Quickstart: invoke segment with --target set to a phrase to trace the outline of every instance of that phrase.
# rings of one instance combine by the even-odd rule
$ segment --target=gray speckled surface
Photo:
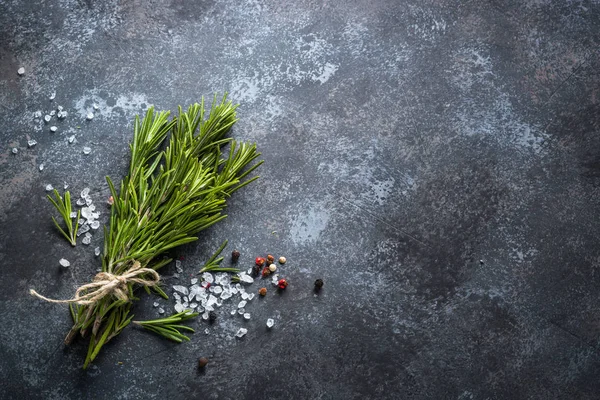
[[[0,311],[0,398],[101,399],[205,398],[224,399],[590,399],[598,397],[599,356],[600,185],[600,4],[596,1],[461,1],[439,0],[383,1],[133,1],[5,0],[0,2]],[[89,246],[70,247],[54,232],[44,186],[68,184],[76,193],[88,185],[97,204],[108,196],[104,175],[119,179],[126,171],[133,116],[149,106],[172,110],[224,90],[240,105],[234,137],[257,142],[265,160],[258,183],[233,196],[227,220],[202,233],[199,242],[179,250],[188,277],[225,238],[242,252],[241,262],[250,266],[254,257],[267,251],[288,256],[285,274],[292,283],[283,295],[272,294],[252,306],[253,319],[246,323],[223,312],[215,326],[199,323],[190,343],[176,346],[132,327],[111,342],[88,371],[80,370],[86,349],[82,340],[65,349],[61,343],[70,323],[66,307],[41,303],[26,294],[30,286],[51,297],[66,298],[99,267],[92,248],[102,241],[97,233]],[[32,116],[36,110],[48,111],[60,104],[70,113],[54,133]],[[144,297],[135,310],[138,317],[156,317],[152,298]],[[327,283],[320,297],[312,296],[312,282],[319,276]],[[204,373],[196,371],[196,359],[203,354],[212,360]],[[241,341],[231,337],[242,324],[250,331]],[[92,122],[84,118],[94,102],[101,106]],[[164,271],[168,285],[175,284],[172,265]],[[277,324],[269,333],[263,322],[272,315]],[[73,266],[64,272],[57,263],[64,256]],[[37,146],[27,149],[27,138],[37,139]],[[92,155],[82,155],[82,146],[91,146]],[[68,136],[76,135],[77,143],[67,144]]]

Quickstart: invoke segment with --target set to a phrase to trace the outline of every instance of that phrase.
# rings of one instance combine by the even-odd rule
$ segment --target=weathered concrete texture
[[[1,398],[96,399],[210,398],[234,399],[593,399],[599,394],[600,250],[600,3],[592,0],[460,1],[456,0],[263,2],[250,0],[148,1],[3,0],[0,4],[0,256],[2,271],[0,286],[0,348]],[[253,257],[268,251],[289,257],[284,272],[292,282],[286,293],[253,305],[253,319],[246,323],[223,312],[215,326],[199,323],[190,343],[177,346],[131,327],[110,343],[88,371],[80,369],[86,350],[84,341],[63,349],[62,340],[70,325],[66,307],[41,303],[26,294],[30,286],[51,297],[66,298],[99,267],[92,250],[103,241],[96,233],[90,247],[69,248],[52,227],[44,186],[68,184],[76,193],[88,185],[97,204],[109,195],[103,176],[120,179],[126,171],[133,116],[151,106],[172,110],[224,90],[241,106],[233,137],[257,142],[263,154],[262,180],[232,198],[228,219],[202,234],[200,242],[180,250],[188,278],[224,238],[242,252],[241,262],[250,267]],[[46,112],[61,104],[70,113],[54,133],[32,116],[37,109]],[[153,298],[143,297],[135,312],[141,318],[157,316]],[[312,296],[312,282],[320,276],[327,283],[320,297]],[[212,360],[204,373],[197,373],[195,360],[203,354]],[[92,122],[84,119],[94,102],[101,107]],[[250,330],[243,340],[232,338],[242,324]],[[173,265],[164,270],[168,284],[175,284]],[[63,256],[73,265],[64,272],[57,263]],[[277,319],[270,333],[263,326],[268,316]],[[27,138],[37,139],[38,146],[27,149]],[[91,146],[92,155],[82,155],[82,146]],[[169,313],[174,303],[160,300]]]

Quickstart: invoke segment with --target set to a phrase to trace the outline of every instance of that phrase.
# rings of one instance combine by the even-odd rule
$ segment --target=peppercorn
[[[323,287],[324,283],[322,279],[317,279],[314,284],[316,292],[317,291],[318,291]]]
[[[267,292],[267,290],[264,286],[263,288],[260,288],[258,292],[260,296],[266,296]]]
[[[217,320],[217,315],[214,311],[210,311],[209,314],[209,322],[212,323]]]
[[[260,266],[256,265],[255,264],[252,268],[252,276],[257,277],[260,273]]]
[[[275,260],[273,255],[269,254],[268,256],[267,254],[267,260],[268,264],[270,264],[274,263],[274,259]]]
[[[280,290],[281,289],[285,289],[288,285],[288,283],[286,279],[280,279],[277,284]]]
[[[198,363],[198,367],[201,369],[205,367],[208,363],[208,359],[205,357],[200,357]]]
[[[279,261],[280,264],[285,264],[287,260],[286,259],[285,257],[281,256],[278,261]]]
[[[268,267],[264,267],[262,271],[262,276],[265,277],[269,275],[270,275],[271,272]]]
[[[113,205],[114,204],[114,200],[113,196],[109,196],[107,200],[107,204],[109,205]]]
[[[265,258],[261,257],[256,257],[255,262],[255,264],[259,266],[263,266],[263,265],[265,262]]]
[[[277,266],[274,264],[270,264],[268,268],[269,268],[270,272],[275,272],[277,270]]]
[[[237,262],[240,256],[240,252],[236,250],[233,250],[232,253],[232,262],[235,263]]]

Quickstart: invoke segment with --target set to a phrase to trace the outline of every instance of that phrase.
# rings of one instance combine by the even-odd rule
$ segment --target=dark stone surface
[[[0,398],[95,399],[209,398],[218,399],[598,399],[600,316],[600,224],[600,3],[574,0],[480,1],[421,0],[399,1],[135,1],[5,0],[0,3],[0,301]],[[245,323],[222,310],[215,325],[199,322],[190,343],[177,346],[132,327],[110,343],[88,371],[80,370],[87,347],[82,340],[65,349],[61,342],[71,323],[65,306],[45,304],[27,295],[30,287],[54,298],[68,298],[100,266],[92,251],[103,239],[96,233],[90,246],[71,247],[53,230],[44,186],[68,183],[75,194],[88,185],[98,205],[109,195],[103,176],[120,179],[126,170],[133,117],[151,105],[169,111],[224,91],[241,104],[233,137],[257,142],[263,154],[262,180],[232,197],[227,220],[202,233],[199,242],[179,250],[188,278],[225,238],[243,253],[240,262],[250,267],[255,256],[267,252],[286,255],[289,261],[282,269],[292,284],[282,296],[270,295],[252,306],[253,319]],[[61,104],[70,113],[54,133],[32,116],[36,110],[46,112]],[[158,315],[145,295],[136,308],[136,317],[149,318]],[[326,283],[321,295],[314,297],[311,284],[320,276]],[[95,101],[101,108],[92,122],[85,121],[85,113]],[[200,355],[211,359],[203,373],[195,369]],[[232,337],[241,324],[250,330],[241,341]],[[57,264],[62,256],[72,261],[72,268],[63,271]],[[171,265],[164,272],[167,284],[176,284]],[[277,319],[272,332],[263,327],[268,316]],[[81,154],[84,144],[94,149],[88,157]],[[67,144],[67,137],[74,134],[78,143]],[[27,138],[39,141],[28,150]],[[160,302],[170,312],[174,302]]]

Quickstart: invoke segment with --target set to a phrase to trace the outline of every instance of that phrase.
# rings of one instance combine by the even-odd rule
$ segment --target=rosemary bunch
[[[106,178],[115,203],[111,208],[110,227],[104,230],[104,249],[102,259],[102,272],[110,276],[123,276],[141,267],[157,270],[169,263],[171,259],[158,258],[169,249],[197,240],[196,233],[225,218],[223,211],[231,194],[259,177],[244,179],[263,162],[254,162],[260,156],[254,144],[239,143],[225,136],[237,119],[234,105],[224,97],[219,103],[215,96],[208,115],[205,111],[203,98],[201,104],[194,104],[184,111],[180,107],[178,116],[169,121],[169,112],[155,112],[151,107],[143,119],[136,117],[134,125],[134,138],[130,146],[131,160],[128,175],[122,180],[118,192],[110,178]],[[71,305],[71,313],[75,323],[64,341],[69,344],[77,334],[91,337],[84,365],[85,369],[95,358],[105,343],[117,335],[131,322],[131,301],[136,299],[133,288],[141,285],[126,281],[127,301],[109,294],[93,304]],[[166,297],[160,286],[142,285],[150,293],[150,287],[160,295]],[[230,147],[226,153],[222,152],[224,146]],[[170,137],[165,148],[169,131]]]
[[[229,241],[225,240],[222,244],[217,250],[205,264],[199,273],[208,272],[230,272],[237,273],[240,271],[238,268],[230,267],[223,267],[220,265],[224,258],[225,257],[218,257],[227,245]]]
[[[145,321],[133,321],[133,323],[173,341],[180,343],[191,340],[185,335],[179,331],[188,331],[193,333],[196,331],[192,328],[184,325],[180,325],[179,323],[196,317],[199,313],[186,310],[165,318]]]
[[[76,236],[78,229],[78,223],[81,211],[77,210],[77,215],[75,219],[75,223],[73,223],[71,215],[72,211],[70,192],[65,190],[64,198],[60,196],[59,192],[55,189],[53,190],[54,198],[49,195],[47,197],[61,215],[66,227],[66,233],[57,221],[52,215],[52,219],[55,225],[63,236],[67,239],[72,246],[76,246]]]

